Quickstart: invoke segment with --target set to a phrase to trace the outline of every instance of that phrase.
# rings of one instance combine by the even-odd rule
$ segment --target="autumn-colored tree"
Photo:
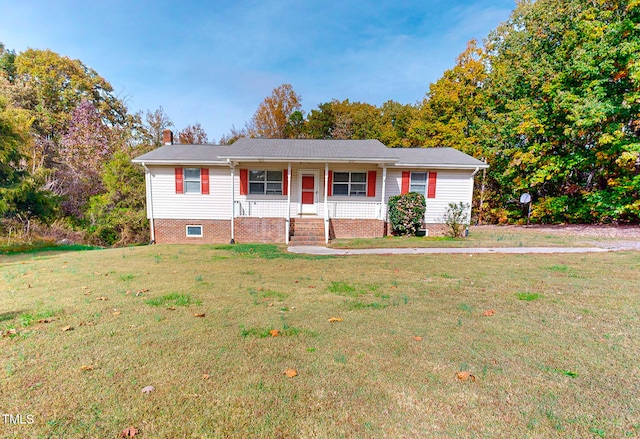
[[[194,123],[196,124],[189,125],[182,130],[178,132],[177,136],[180,144],[208,144],[209,142],[208,136],[207,134],[199,122]]]
[[[487,78],[487,72],[484,53],[475,40],[471,40],[463,53],[459,55],[455,66],[445,72],[442,78],[430,85],[429,91],[409,129],[409,137],[412,146],[431,147],[452,147],[477,157],[483,155],[479,148],[478,136],[480,127],[486,108],[485,96],[482,87]]]
[[[99,193],[102,189],[100,176],[103,164],[111,157],[114,147],[110,141],[109,128],[105,126],[94,105],[89,101],[84,100],[73,111],[68,131],[63,136],[59,153],[59,163],[55,172],[57,193],[65,198],[62,206],[64,213],[77,217],[82,217],[82,209],[90,197]]]
[[[538,0],[520,2],[509,20],[489,36],[487,46],[491,60],[491,72],[484,87],[491,105],[491,131],[482,141],[495,147],[491,174],[502,188],[501,199],[503,203],[526,191],[534,197],[533,220],[545,222],[598,222],[621,221],[640,222],[640,177],[635,174],[634,163],[640,153],[640,137],[633,127],[640,115],[640,30],[637,25],[640,14],[640,3],[633,1]]]
[[[261,103],[253,116],[250,127],[249,134],[254,137],[267,138],[286,138],[287,134],[287,127],[289,123],[291,115],[296,111],[301,111],[301,99],[290,84],[283,84],[273,90],[271,95],[265,98],[265,100]]]
[[[142,126],[143,132],[143,137],[146,143],[147,143],[155,148],[159,147],[163,145],[163,130],[173,127],[173,123],[169,117],[165,112],[162,106],[161,106],[153,112],[148,110],[145,115],[145,121]]]

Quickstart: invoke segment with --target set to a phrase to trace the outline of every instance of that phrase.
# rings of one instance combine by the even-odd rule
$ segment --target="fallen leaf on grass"
[[[44,319],[40,319],[39,318],[38,323],[50,323],[56,320],[55,318],[45,318]]]
[[[474,375],[467,371],[461,371],[456,374],[456,378],[461,381],[465,381],[469,380],[473,382],[477,381],[476,380],[476,378]]]
[[[314,285],[309,285],[308,288],[316,288],[316,286]]]
[[[422,341],[423,339],[423,337],[419,336],[415,336],[415,334],[412,338],[417,341]]]
[[[139,430],[133,427],[128,427],[122,431],[120,436],[121,438],[134,437],[139,431]]]
[[[204,373],[203,376],[203,380],[206,380],[210,378],[210,375],[206,373]]]
[[[271,307],[273,306],[273,303],[270,303],[266,306]]]
[[[87,286],[82,286],[82,289],[89,289],[89,287]]]
[[[89,296],[87,295],[91,295],[91,291],[87,291],[83,293],[85,294],[83,295]]]
[[[112,314],[115,316],[118,316],[122,313],[119,311],[114,311]]]
[[[399,273],[399,269],[395,268],[397,269],[394,269],[394,273]]]
[[[269,334],[273,337],[276,337],[281,335],[279,330],[278,329],[274,329],[270,331],[269,330]]]
[[[66,326],[62,328],[61,331],[70,331],[74,329],[72,326]]]
[[[5,337],[13,335],[17,335],[18,333],[17,329],[13,328],[11,328],[4,332],[2,332],[2,336]]]
[[[292,378],[298,375],[297,371],[294,369],[288,368],[282,373],[285,374],[288,378]]]
[[[195,312],[194,317],[205,317],[205,313],[196,313]]]
[[[391,287],[392,289],[396,289],[398,287],[396,285],[392,285]]]
[[[299,283],[299,280],[295,280],[294,283]]]
[[[81,366],[80,370],[85,371],[95,370],[93,365],[84,365],[82,366]]]
[[[492,309],[488,310],[487,310],[483,312],[483,316],[492,316],[494,315],[496,311]]]
[[[165,309],[173,311],[176,310],[175,306],[170,306],[172,307],[168,307]]]
[[[342,322],[343,320],[343,318],[332,317],[328,319],[328,322],[334,323],[335,322]]]
[[[94,326],[95,324],[95,322],[91,322],[92,321],[88,322],[82,322],[78,325],[81,326]]]
[[[98,297],[97,300],[100,301],[106,301],[109,299],[103,296],[100,297]]]
[[[156,390],[155,389],[153,386],[147,386],[143,388],[141,392],[144,394],[148,394]]]

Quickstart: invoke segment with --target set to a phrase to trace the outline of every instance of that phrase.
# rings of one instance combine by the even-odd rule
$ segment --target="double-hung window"
[[[249,170],[249,194],[254,195],[283,195],[283,171],[279,170]]]
[[[427,180],[428,172],[411,172],[410,185],[409,192],[417,192],[425,196],[427,195],[427,184],[428,178]]]
[[[334,172],[333,175],[332,194],[335,196],[367,196],[367,172]]]
[[[201,168],[184,168],[184,193],[191,194],[201,194]]]

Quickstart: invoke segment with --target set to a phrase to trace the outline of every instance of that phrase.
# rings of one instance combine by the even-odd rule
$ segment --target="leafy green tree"
[[[502,189],[502,202],[517,198],[518,194],[526,190],[534,196],[533,220],[544,221],[585,222],[640,221],[637,199],[640,188],[633,164],[640,153],[639,133],[632,128],[640,115],[638,54],[640,50],[640,30],[637,25],[640,12],[638,2],[620,1],[539,0],[520,2],[509,20],[489,36],[487,46],[491,61],[491,70],[485,88],[492,107],[491,122],[493,129],[483,142],[494,144],[494,159],[491,173]]]
[[[148,221],[146,217],[145,202],[145,178],[142,169],[131,162],[132,157],[125,152],[121,151],[114,154],[113,158],[105,164],[102,180],[104,192],[91,198],[88,213],[88,217],[90,222],[89,233],[95,243],[103,245],[125,245],[143,242],[148,240]]]

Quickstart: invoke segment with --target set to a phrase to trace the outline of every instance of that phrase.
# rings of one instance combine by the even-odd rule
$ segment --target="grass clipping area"
[[[315,257],[288,255],[278,246],[155,246],[53,254],[17,255],[0,259],[0,320],[2,360],[0,402],[3,412],[2,437],[137,437],[160,438],[195,437],[276,437],[280,438],[357,437],[623,437],[640,435],[640,374],[637,363],[640,350],[640,252],[581,255],[459,255]]]

